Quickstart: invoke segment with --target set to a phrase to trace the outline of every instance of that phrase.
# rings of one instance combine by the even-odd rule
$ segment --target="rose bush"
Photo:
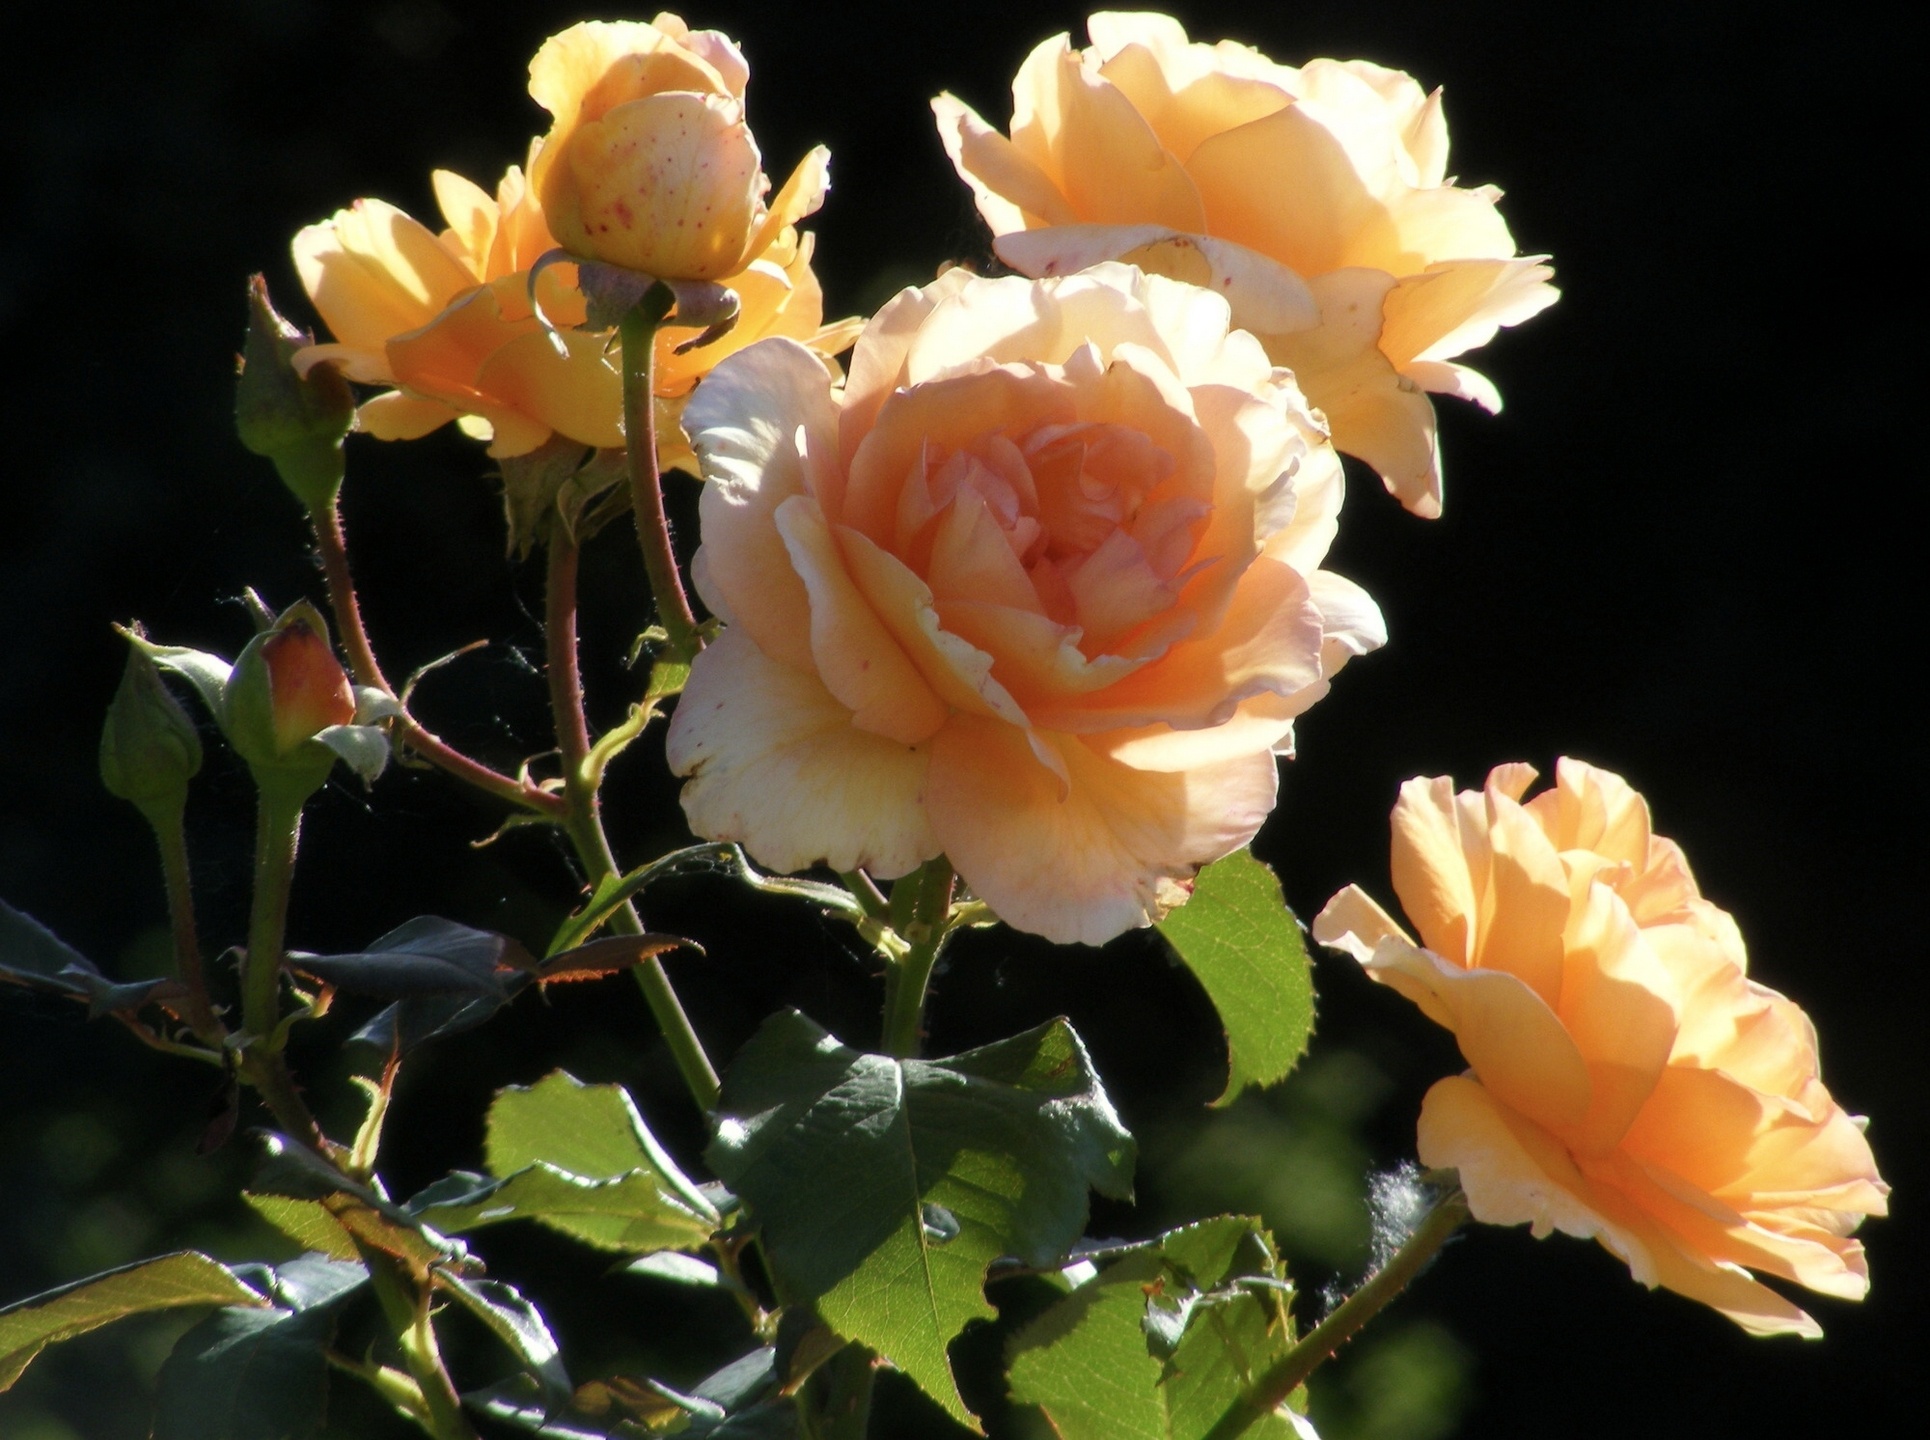
[[[1362,61],[1315,60],[1299,68],[1280,65],[1244,45],[1190,43],[1177,20],[1158,14],[1099,13],[1088,20],[1092,48],[1075,51],[1064,34],[1037,46],[1016,75],[1009,140],[949,94],[932,102],[947,152],[973,191],[1002,259],[1029,276],[1065,273],[1114,257],[1218,289],[1233,303],[1234,323],[1255,332],[1326,416],[1337,447],[1370,463],[1410,511],[1439,514],[1441,481],[1434,415],[1426,391],[1459,395],[1498,411],[1501,398],[1487,379],[1453,359],[1555,301],[1548,266],[1518,254],[1491,187],[1465,188],[1446,180],[1447,136],[1439,91],[1427,95],[1410,76]]]
[[[304,371],[325,360],[359,383],[394,387],[360,405],[358,425],[381,439],[413,439],[456,419],[501,459],[526,454],[556,434],[596,448],[622,446],[621,377],[609,336],[580,329],[587,313],[572,264],[543,268],[531,303],[531,267],[559,244],[537,190],[554,137],[531,145],[528,174],[512,165],[492,196],[452,171],[436,171],[433,187],[447,227],[438,234],[382,200],[365,199],[297,235],[293,248],[298,274],[335,341],[306,348],[296,359]],[[828,359],[849,345],[858,328],[855,320],[824,326],[822,295],[811,267],[812,244],[795,223],[818,209],[828,186],[828,154],[821,146],[806,156],[722,283],[737,293],[740,307],[735,327],[718,341],[678,353],[699,331],[673,322],[658,332],[653,377],[661,465],[695,468],[675,420],[684,400],[706,372],[726,355],[769,335],[797,338]],[[656,25],[581,25],[550,39],[531,64],[531,92],[545,104],[570,108],[567,97],[599,56],[618,71],[649,58],[621,47],[675,49],[670,26],[725,65],[742,95],[743,67],[729,41],[660,16]],[[683,177],[685,201],[701,205],[699,177]]]
[[[1523,764],[1499,766],[1482,791],[1455,794],[1448,778],[1409,780],[1393,813],[1393,882],[1420,944],[1355,886],[1338,893],[1314,923],[1316,939],[1345,951],[1455,1034],[1471,1074],[1441,1080],[1427,1095],[1418,1132],[1422,1162],[1457,1169],[1475,1219],[1597,1238],[1641,1279],[1707,1303],[1752,1331],[1821,1334],[1813,1318],[1747,1273],[1753,1269],[1841,1298],[1861,1298],[1868,1284],[1862,1245],[1848,1237],[1865,1215],[1886,1213],[1886,1191],[1859,1122],[1838,1107],[1820,1079],[1815,1035],[1806,1014],[1786,997],[1747,978],[1745,948],[1731,916],[1702,898],[1679,847],[1651,833],[1647,805],[1618,775],[1562,759],[1554,786],[1522,804],[1535,772]]]
[[[941,852],[1005,922],[1062,941],[1099,942],[1160,915],[1198,866],[1247,842],[1275,803],[1275,753],[1345,659],[1383,642],[1380,613],[1356,585],[1318,567],[1335,532],[1342,491],[1338,460],[1291,378],[1230,322],[1218,296],[1122,265],[1055,280],[976,279],[959,270],[895,298],[864,329],[841,393],[804,347],[774,339],[740,352],[706,379],[684,417],[706,477],[696,586],[728,628],[698,659],[668,733],[691,826],[707,838],[740,840],[765,865],[788,871],[814,863],[899,876]]]

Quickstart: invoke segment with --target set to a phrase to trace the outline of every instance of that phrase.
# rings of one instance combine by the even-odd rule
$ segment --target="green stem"
[[[365,1248],[362,1253],[383,1312],[409,1371],[415,1380],[427,1412],[426,1427],[437,1440],[476,1440],[475,1432],[462,1412],[460,1400],[442,1362],[431,1316],[429,1288],[415,1284],[395,1258],[379,1251]]]
[[[149,814],[159,850],[167,897],[177,972],[189,992],[182,1014],[198,1040],[218,1050],[224,1044],[227,1032],[212,1008],[200,947],[182,813],[178,808],[168,815]]]
[[[659,618],[667,635],[669,654],[686,663],[703,647],[696,620],[682,584],[670,537],[658,470],[653,393],[655,335],[672,302],[668,289],[657,285],[624,317],[620,328],[623,376],[622,392],[627,455],[637,532]]]
[[[240,1067],[289,1136],[326,1156],[339,1150],[324,1136],[289,1073],[278,1036],[284,936],[299,833],[301,810],[307,796],[297,787],[268,784],[259,786],[256,849],[251,910],[242,985],[244,1045]]]
[[[948,859],[941,855],[898,884],[916,886],[910,920],[902,928],[909,947],[903,959],[887,968],[883,1041],[884,1053],[899,1058],[915,1057],[921,1048],[923,1017],[930,977],[950,932],[946,923],[950,913],[955,873]]]
[[[375,657],[360,611],[347,556],[346,539],[337,502],[308,512],[338,631],[358,683],[398,698]],[[563,801],[530,781],[506,776],[459,752],[417,722],[405,709],[393,721],[396,741],[450,775],[519,808],[553,818],[560,817]]]
[[[297,795],[293,789],[264,784],[258,791],[257,824],[252,900],[242,986],[243,1026],[252,1048],[270,1046],[280,1017],[280,993],[284,938],[299,832],[301,808],[307,796]]]
[[[1362,1328],[1418,1275],[1451,1235],[1470,1217],[1465,1195],[1458,1188],[1438,1201],[1392,1258],[1341,1305],[1255,1382],[1221,1417],[1204,1440],[1235,1440],[1266,1416],[1273,1413],[1323,1363]]]
[[[808,1382],[799,1412],[806,1440],[864,1440],[868,1429],[875,1376],[875,1357],[866,1347],[854,1343],[846,1346],[821,1366]]]
[[[597,792],[598,773],[585,714],[577,642],[577,584],[579,549],[556,526],[547,539],[548,561],[545,619],[548,679],[553,717],[565,776],[563,825],[592,888],[620,873],[602,824]],[[715,1110],[720,1093],[720,1081],[658,958],[650,955],[632,970],[694,1100],[707,1113]],[[632,904],[626,901],[607,923],[616,934],[642,934],[644,928]]]

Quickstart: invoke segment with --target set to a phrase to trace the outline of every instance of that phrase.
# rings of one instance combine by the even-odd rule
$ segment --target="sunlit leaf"
[[[1267,1235],[1250,1219],[1219,1217],[1168,1233],[1113,1260],[1013,1337],[1008,1353],[1011,1395],[1016,1402],[1039,1407],[1062,1440],[1202,1440],[1241,1391],[1291,1348],[1294,1335],[1288,1308],[1292,1293]],[[1255,1440],[1292,1440],[1299,1432],[1294,1418],[1284,1413],[1263,1419],[1246,1433]]]
[[[1310,964],[1299,923],[1285,904],[1277,877],[1244,849],[1206,866],[1198,875],[1191,898],[1157,923],[1160,931],[1213,1000],[1228,1041],[1228,1083],[1217,1104],[1225,1104],[1247,1088],[1272,1084],[1287,1076],[1305,1052],[1313,1024],[1313,993]]]
[[[490,1171],[503,1181],[508,1203],[559,1230],[603,1248],[634,1252],[694,1247],[707,1241],[722,1222],[715,1206],[662,1149],[622,1087],[585,1085],[559,1070],[528,1088],[516,1087],[499,1092],[488,1114],[485,1153]]]
[[[711,1165],[741,1196],[762,1229],[765,1255],[783,1296],[811,1301],[836,1333],[870,1347],[904,1371],[958,1419],[971,1423],[951,1373],[946,1347],[968,1322],[993,1315],[982,1291],[988,1266],[1005,1254],[1042,1267],[1059,1259],[1084,1228],[1089,1188],[1120,1198],[1129,1194],[1135,1144],[1117,1119],[1077,1036],[1063,1020],[947,1060],[923,1061],[864,1054],[842,1044],[795,1010],[768,1019],[726,1074]]]
[[[263,1308],[270,1303],[217,1261],[196,1252],[178,1252],[100,1274],[0,1309],[0,1390],[8,1390],[45,1346],[76,1337],[123,1318],[144,1312],[207,1304]]]
[[[410,1200],[410,1212],[442,1233],[459,1234],[505,1221],[523,1219],[543,1221],[591,1243],[635,1254],[700,1245],[719,1227],[715,1211],[698,1211],[652,1170],[640,1168],[610,1179],[588,1179],[540,1162],[500,1180],[458,1173]]]

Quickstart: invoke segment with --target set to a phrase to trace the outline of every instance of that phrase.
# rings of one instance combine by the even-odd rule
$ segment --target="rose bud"
[[[312,605],[302,601],[283,613],[270,628],[255,637],[237,659],[226,691],[224,727],[232,743],[253,768],[278,767],[314,759],[325,775],[330,752],[310,756],[301,753],[321,730],[352,722],[356,707],[352,687],[329,642],[326,623]]]
[[[317,365],[298,372],[291,358],[313,342],[313,337],[293,326],[273,308],[263,276],[255,275],[249,281],[249,323],[239,367],[236,397],[236,428],[244,447],[273,461],[284,484],[311,511],[332,504],[344,474],[342,440],[354,422],[355,406],[348,384],[332,365]]]
[[[104,786],[112,794],[133,804],[158,825],[177,815],[185,803],[188,782],[201,769],[202,748],[192,720],[164,684],[155,662],[139,649],[132,646],[118,690],[108,708],[100,745],[100,771]]]
[[[763,202],[770,185],[744,117],[743,97],[748,68],[734,44],[717,32],[689,30],[680,19],[664,13],[653,22],[584,22],[548,39],[530,65],[530,93],[556,120],[533,165],[532,180],[555,238],[568,252],[667,280],[716,280],[735,274],[762,245],[775,220]]]

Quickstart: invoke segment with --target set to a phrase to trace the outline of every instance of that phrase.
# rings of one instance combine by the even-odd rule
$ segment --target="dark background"
[[[1925,1184],[1924,776],[1907,677],[1921,668],[1920,449],[1904,447],[1916,239],[1902,139],[1915,78],[1901,32],[1853,4],[1780,28],[1759,7],[1640,2],[1556,17],[1528,4],[1177,5],[1196,38],[1250,40],[1281,60],[1362,55],[1447,86],[1454,174],[1507,187],[1504,210],[1524,251],[1554,254],[1562,303],[1474,356],[1509,402],[1499,419],[1443,400],[1447,518],[1414,521],[1358,472],[1333,564],[1378,596],[1394,638],[1306,719],[1278,813],[1257,844],[1304,915],[1349,879],[1386,895],[1386,812],[1402,779],[1572,753],[1626,773],[1752,942],[1756,975],[1810,1008],[1839,1100],[1867,1114],[1898,1213],[1867,1228],[1875,1292],[1862,1307],[1818,1299],[1826,1341],[1753,1341],[1709,1311],[1638,1287],[1595,1246],[1489,1230],[1460,1243],[1324,1386],[1328,1439],[1850,1433],[1924,1402],[1917,1315],[1929,1251],[1914,1216]],[[107,622],[139,616],[162,638],[232,653],[245,638],[244,584],[280,605],[320,591],[294,503],[232,439],[227,415],[248,271],[303,315],[286,248],[293,231],[363,194],[430,216],[429,169],[447,165],[489,186],[545,120],[523,93],[523,66],[545,35],[591,13],[571,4],[202,2],[53,12],[14,56],[3,113],[11,207],[0,237],[0,313],[8,365],[0,550],[0,892],[123,976],[164,963],[163,911],[144,825],[95,781],[96,727],[122,660]],[[1103,1209],[1096,1231],[1134,1234],[1215,1208],[1263,1209],[1312,1290],[1361,1269],[1365,1175],[1408,1154],[1419,1096],[1456,1058],[1411,1007],[1323,958],[1321,1035],[1299,1078],[1200,1125],[1221,1078],[1210,1009],[1146,936],[1061,954],[1000,934],[961,945],[932,1005],[933,1050],[954,1050],[1069,1012],[1145,1147],[1139,1209]],[[949,258],[985,257],[985,236],[938,146],[924,101],[948,86],[1002,125],[1010,75],[1032,44],[1083,19],[1060,3],[893,9],[719,3],[686,16],[737,36],[752,62],[751,116],[774,174],[820,139],[832,146],[835,189],[814,226],[831,313],[863,312]],[[235,1199],[242,1147],[194,1158],[209,1080],[53,1003],[0,990],[0,1299],[186,1243],[240,1259],[274,1244]],[[373,635],[392,675],[483,636],[496,643],[425,683],[419,711],[499,765],[544,746],[537,577],[509,566],[481,449],[450,432],[406,447],[352,440],[347,523]],[[301,949],[348,949],[423,911],[539,938],[576,894],[564,857],[531,831],[475,852],[496,813],[435,775],[393,771],[369,794],[338,782],[312,810],[290,937]],[[693,1164],[703,1136],[633,987],[571,987],[429,1054],[404,1084],[390,1182],[404,1194],[455,1164],[474,1166],[488,1092],[565,1064],[586,1079],[630,1084],[660,1135]],[[831,925],[698,879],[662,892],[650,920],[704,939],[711,957],[672,965],[700,1028],[722,1059],[778,1004],[796,1003],[858,1044],[875,1039],[876,994],[857,946]],[[511,1226],[480,1245],[500,1274],[531,1281],[584,1377],[628,1366],[687,1381],[733,1353],[727,1314],[679,1312],[651,1282],[605,1278],[597,1258]],[[0,1407],[7,1440],[116,1440],[145,1434],[145,1385],[179,1325],[132,1324],[48,1354]],[[245,778],[214,747],[190,815],[205,938],[236,941],[246,903],[250,803]],[[614,528],[585,557],[595,719],[619,717],[629,681],[610,663],[645,617],[633,546]],[[618,768],[609,799],[620,851],[634,863],[683,839],[655,735]],[[332,1124],[349,1124],[342,1067],[322,1042],[299,1055]],[[389,1436],[392,1423],[340,1384],[331,1435]],[[935,1412],[889,1386],[883,1400],[895,1434],[939,1433]],[[485,1380],[498,1358],[458,1334],[457,1362]]]

